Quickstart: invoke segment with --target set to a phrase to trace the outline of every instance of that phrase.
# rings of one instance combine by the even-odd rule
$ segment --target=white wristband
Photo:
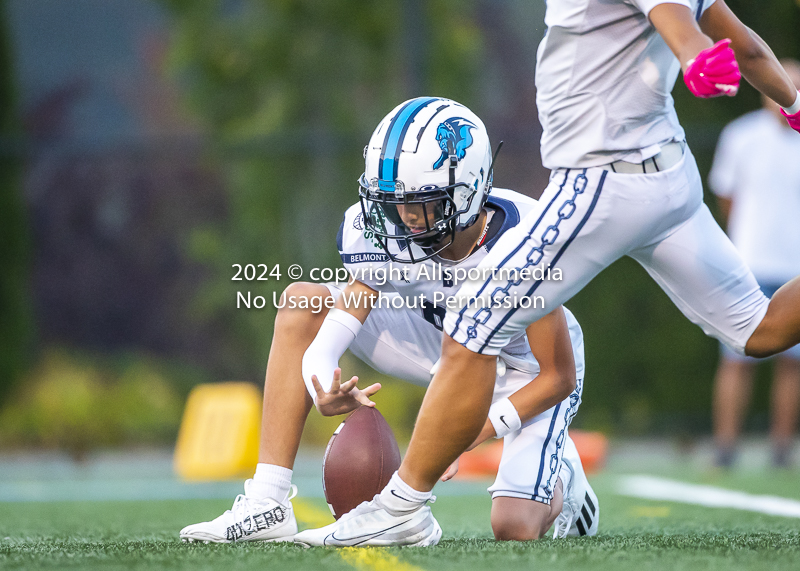
[[[338,365],[338,361],[358,334],[362,324],[357,318],[346,311],[334,308],[330,310],[312,343],[304,353],[302,361],[302,374],[307,390],[316,404],[316,392],[311,381],[311,376],[316,375],[319,382],[324,390],[329,391],[332,384],[334,370]]]
[[[490,408],[488,417],[494,428],[496,433],[496,438],[503,438],[504,436],[521,428],[522,423],[518,413],[514,406],[507,397],[492,404]]]
[[[787,115],[793,115],[800,112],[800,90],[798,90],[797,97],[793,105],[788,108],[782,108]]]

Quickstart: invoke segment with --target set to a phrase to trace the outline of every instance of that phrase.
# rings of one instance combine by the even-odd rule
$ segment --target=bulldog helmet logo
[[[456,117],[448,119],[441,123],[437,129],[436,137],[442,152],[440,156],[433,165],[434,170],[441,168],[450,155],[455,155],[458,160],[462,160],[466,154],[466,149],[472,145],[473,141],[470,129],[477,128],[473,123],[463,118]]]

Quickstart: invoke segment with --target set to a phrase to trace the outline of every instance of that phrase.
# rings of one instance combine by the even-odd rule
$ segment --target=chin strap
[[[495,162],[500,151],[504,143],[505,142],[501,140],[498,145],[496,149],[490,165],[488,177],[493,180],[493,170]]]
[[[501,149],[504,143],[505,142],[501,140],[497,146],[491,161],[489,171],[487,177],[487,181],[486,185],[488,188],[486,192],[484,192],[483,199],[481,206],[482,208],[486,203],[490,193],[493,182],[493,173],[494,165]]]
[[[449,178],[448,193],[451,199],[453,199],[453,203],[455,206],[454,197],[454,187],[456,180],[456,171],[458,164],[458,158],[456,154],[449,154]],[[458,215],[452,222],[452,228],[459,229],[458,219]],[[445,211],[447,217],[450,213]],[[453,207],[457,210],[457,206]]]

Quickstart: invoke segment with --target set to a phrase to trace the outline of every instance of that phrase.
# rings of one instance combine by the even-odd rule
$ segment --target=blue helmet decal
[[[470,130],[477,127],[473,123],[463,118],[455,117],[443,121],[437,128],[436,138],[442,151],[441,155],[432,166],[434,170],[441,168],[450,155],[455,155],[459,161],[464,158],[466,154],[466,149],[470,147],[474,141]]]

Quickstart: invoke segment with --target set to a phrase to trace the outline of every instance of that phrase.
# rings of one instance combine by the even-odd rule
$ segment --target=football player
[[[640,263],[691,321],[738,352],[763,358],[800,343],[800,279],[796,278],[767,299],[744,261],[703,204],[701,179],[676,115],[670,93],[681,69],[687,87],[696,97],[735,96],[741,75],[765,95],[779,104],[791,127],[800,132],[800,94],[766,44],[736,18],[722,0],[547,0],[545,20],[547,31],[536,56],[537,105],[543,129],[541,148],[544,165],[552,170],[550,182],[533,211],[521,223],[504,234],[479,267],[514,268],[557,267],[563,269],[564,281],[488,279],[465,283],[458,294],[467,302],[446,311],[441,364],[425,396],[408,450],[398,473],[373,503],[343,517],[336,526],[303,532],[296,538],[306,544],[321,544],[333,532],[341,545],[355,545],[355,537],[398,526],[422,512],[436,482],[481,430],[493,393],[495,358],[511,340],[547,313],[538,307],[504,307],[504,299],[535,295],[544,297],[549,308],[566,302],[604,268],[626,254]],[[400,486],[413,491],[415,502],[399,501],[392,492]]]
[[[355,377],[342,384],[338,361],[347,348],[372,367],[389,375],[427,387],[440,356],[445,299],[457,291],[459,273],[474,268],[487,256],[500,237],[536,207],[536,201],[509,190],[492,189],[492,155],[488,136],[481,120],[465,106],[443,98],[421,97],[398,105],[378,126],[365,149],[365,171],[359,182],[360,202],[347,210],[336,238],[340,254],[353,279],[342,291],[334,285],[294,283],[282,294],[285,307],[278,312],[266,376],[259,461],[254,477],[245,483],[245,493],[237,497],[232,508],[212,521],[191,525],[179,532],[183,541],[292,540],[298,529],[291,505],[292,471],[306,417],[313,405],[324,415],[344,414],[362,405],[375,406],[370,398],[381,385],[357,389]],[[555,535],[595,535],[600,517],[597,498],[587,481],[574,445],[568,436],[568,427],[580,404],[584,374],[583,341],[579,324],[567,309],[555,305],[544,318],[515,337],[494,359],[493,404],[484,416],[482,431],[473,438],[473,446],[491,437],[505,438],[502,460],[492,492],[491,524],[497,539],[538,539],[555,523]],[[400,527],[372,541],[431,546],[439,541],[441,529],[427,506]],[[327,312],[289,308],[289,298],[335,298],[335,307]],[[395,491],[396,498],[416,504],[417,495],[401,485]],[[465,390],[469,390],[469,374],[463,378]],[[446,478],[458,471],[454,462]]]

